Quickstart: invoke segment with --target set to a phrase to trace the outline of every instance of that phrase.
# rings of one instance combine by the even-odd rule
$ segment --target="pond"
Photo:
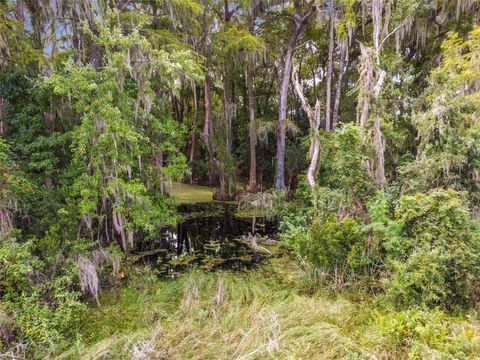
[[[162,227],[161,236],[153,241],[139,242],[136,252],[140,263],[153,265],[163,274],[172,275],[192,265],[208,270],[223,269],[235,269],[250,268],[270,255],[268,248],[275,244],[274,237],[277,225],[275,219],[263,217],[244,217],[236,215],[237,205],[229,203],[209,202],[205,203],[187,204],[180,205],[178,209],[183,219],[175,226]]]

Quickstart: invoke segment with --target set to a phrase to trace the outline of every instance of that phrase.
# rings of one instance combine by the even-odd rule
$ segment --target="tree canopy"
[[[480,167],[480,7],[476,0],[223,0],[0,0],[0,269],[0,340],[7,349],[15,334],[33,346],[31,356],[44,356],[50,337],[64,337],[84,309],[84,297],[89,294],[98,300],[101,284],[111,283],[110,270],[118,280],[120,259],[127,259],[144,241],[161,238],[163,228],[178,221],[177,203],[170,193],[172,181],[214,187],[214,199],[266,207],[280,221],[279,236],[285,246],[322,274],[321,278],[339,291],[351,285],[380,288],[404,308],[419,303],[448,310],[478,302],[480,291],[474,275],[479,273]],[[15,331],[3,332],[2,313],[14,318]]]

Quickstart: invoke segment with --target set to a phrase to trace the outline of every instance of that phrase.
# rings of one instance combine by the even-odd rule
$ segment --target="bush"
[[[0,318],[0,339],[5,347],[14,342],[28,343],[28,353],[35,357],[44,357],[52,343],[59,344],[60,340],[74,333],[86,307],[80,301],[80,294],[74,290],[77,274],[75,263],[68,259],[59,258],[56,264],[47,265],[34,254],[34,246],[33,241],[19,242],[12,238],[0,239],[0,299],[2,303]],[[9,331],[5,333],[5,323],[11,324]]]
[[[13,315],[16,326],[17,340],[26,341],[29,346],[28,352],[36,357],[44,356],[49,347],[53,344],[60,345],[61,341],[75,333],[85,310],[86,306],[79,301],[79,294],[62,288],[55,288],[54,291],[52,302],[47,302],[42,297],[40,293],[35,292],[29,295],[24,294],[20,301],[6,303],[9,310]]]
[[[360,128],[352,124],[345,124],[342,128],[334,132],[322,133],[322,143],[321,160],[319,166],[318,182],[321,187],[328,188],[332,191],[343,195],[343,210],[351,216],[359,216],[363,215],[363,205],[368,198],[374,194],[374,187],[372,183],[371,178],[365,166],[365,162],[369,157],[363,142]]]
[[[319,219],[314,220],[309,230],[307,231],[296,228],[290,228],[288,234],[288,239],[289,243],[293,243],[292,247],[311,265],[320,279],[334,285],[337,289],[341,289],[347,285],[347,281],[352,281],[364,273],[364,268],[369,262],[367,257],[365,239],[361,225],[354,218],[346,218],[342,220],[338,220],[333,214],[324,221]]]
[[[427,195],[419,194],[411,196],[403,196],[395,213],[396,222],[401,225],[401,237],[406,240],[402,243],[398,239],[386,244],[390,257],[390,264],[393,269],[393,276],[388,283],[387,289],[390,297],[396,304],[409,306],[414,305],[425,305],[429,307],[439,306],[445,308],[451,308],[457,305],[465,305],[473,299],[474,294],[469,290],[478,281],[480,240],[478,229],[478,225],[471,220],[469,212],[462,195],[454,190],[440,190]]]
[[[304,243],[308,234],[307,217],[303,214],[297,214],[293,213],[293,214],[284,217],[281,222],[279,228],[279,236],[282,243],[285,247],[298,253],[300,252],[300,244]]]

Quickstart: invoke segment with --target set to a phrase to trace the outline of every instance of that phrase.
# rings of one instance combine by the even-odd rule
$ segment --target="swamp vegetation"
[[[480,359],[480,2],[471,0],[0,0],[0,359]]]

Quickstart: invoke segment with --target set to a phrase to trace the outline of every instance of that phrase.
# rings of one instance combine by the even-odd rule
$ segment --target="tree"
[[[476,55],[479,51],[480,27],[476,26],[468,33],[468,37],[464,40],[456,33],[451,32],[442,45],[443,60],[439,67],[432,72],[428,80],[428,85],[422,97],[418,99],[413,116],[413,121],[418,131],[418,151],[415,161],[406,164],[402,170],[406,178],[405,190],[411,191],[415,190],[425,191],[438,187],[451,187],[468,191],[471,197],[471,201],[478,207],[479,201],[478,197],[480,165],[478,160],[480,156],[480,125],[478,112],[480,75],[479,68],[480,62]]]
[[[307,3],[303,12],[300,0],[294,0],[294,14],[293,12],[294,27],[287,44],[279,69],[281,73],[281,78],[279,88],[278,122],[277,137],[276,168],[275,186],[276,190],[281,190],[285,188],[285,157],[286,135],[287,105],[288,90],[289,88],[293,56],[298,39],[301,37],[308,23],[308,20],[314,10],[313,4]]]
[[[81,116],[81,124],[75,129],[73,147],[75,156],[74,161],[84,173],[74,182],[73,189],[78,199],[78,207],[84,223],[93,238],[94,233],[102,234],[103,241],[110,242],[109,223],[113,224],[114,232],[122,249],[126,252],[133,246],[135,233],[141,229],[146,232],[155,233],[155,223],[170,222],[171,216],[162,197],[152,194],[150,184],[158,184],[162,190],[162,176],[180,177],[186,169],[184,156],[178,152],[174,138],[181,129],[166,116],[161,114],[152,89],[152,77],[161,76],[158,80],[171,85],[180,73],[198,80],[201,76],[195,64],[191,62],[191,54],[187,52],[170,53],[154,48],[146,38],[135,27],[125,34],[122,24],[113,21],[113,25],[98,24],[99,35],[90,34],[98,45],[104,49],[105,62],[102,70],[98,70],[89,65],[77,65],[72,62],[67,63],[64,71],[53,75],[48,81],[52,83],[56,94],[71,98],[74,108]],[[164,166],[159,162],[159,156],[169,156],[170,165]],[[113,20],[120,14],[115,10],[108,15]],[[144,159],[150,160],[144,165]],[[152,168],[152,161],[157,164]]]

